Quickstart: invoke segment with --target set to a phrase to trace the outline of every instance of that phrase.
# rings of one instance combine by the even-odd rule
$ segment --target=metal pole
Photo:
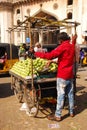
[[[12,61],[12,48],[11,37],[11,31],[9,31],[10,39],[10,58]]]
[[[76,51],[75,53],[75,57],[74,70],[74,97],[75,99],[76,87],[76,66],[77,68],[76,63]],[[75,28],[75,35],[76,33],[76,28],[77,24],[75,22],[74,30]]]
[[[31,73],[32,79],[31,83],[32,89],[33,91],[34,86],[33,73],[33,60],[31,55]],[[30,48],[32,48],[32,42],[31,29],[31,25],[30,20],[28,20],[28,24],[29,32],[30,44]],[[29,19],[30,17],[30,11],[29,13]]]

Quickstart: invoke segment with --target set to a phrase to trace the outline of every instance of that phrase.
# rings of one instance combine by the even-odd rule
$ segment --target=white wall
[[[1,32],[1,42],[4,43],[9,43],[10,41],[9,35],[7,29],[8,31],[8,27],[12,27],[12,16],[11,12],[7,11],[9,12],[5,11],[0,11],[0,18]]]
[[[58,20],[62,20],[62,19],[66,18],[67,14],[67,12],[72,11],[73,15],[73,17],[72,21],[76,21],[80,23],[81,23],[77,28],[76,30],[78,35],[78,37],[77,42],[81,44],[82,42],[82,35],[83,31],[87,30],[87,0],[73,0],[73,6],[67,7],[67,0],[51,0],[53,1],[41,2],[37,4],[34,4],[30,5],[32,4],[27,5],[29,4],[23,5],[21,7],[21,5],[14,8],[14,13],[10,11],[3,10],[2,12],[0,9],[0,17],[1,33],[1,42],[10,42],[10,39],[8,34],[6,30],[9,28],[7,27],[12,27],[12,24],[15,25],[17,24],[17,21],[18,17],[21,21],[25,20],[25,16],[28,16],[29,15],[27,11],[29,8],[30,12],[30,16],[34,16],[40,12],[42,10],[44,12],[49,14],[53,16]],[[20,37],[17,36],[17,32],[14,32],[14,37],[12,34],[12,43],[13,41],[16,45],[22,43],[20,42],[25,42],[25,33],[21,33]],[[16,15],[16,11],[19,7],[21,11],[21,14],[18,16]],[[56,9],[53,8],[53,6],[56,2],[58,4],[58,8]],[[72,28],[72,33],[74,33],[74,28]],[[42,7],[40,7],[40,4],[42,4]],[[12,16],[13,14],[13,18],[12,20]]]

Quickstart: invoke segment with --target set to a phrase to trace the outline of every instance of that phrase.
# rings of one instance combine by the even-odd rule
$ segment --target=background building
[[[83,32],[87,30],[87,15],[86,11],[87,7],[86,8],[87,1],[85,0],[46,0],[0,0],[0,42],[3,43],[10,43],[10,42],[16,45],[20,45],[20,43],[26,43],[26,40],[29,36],[29,28],[27,28],[26,29],[24,23],[22,26],[24,26],[14,30],[10,31],[8,30],[12,30],[10,28],[17,26],[23,21],[26,20],[26,16],[35,17],[41,17],[45,18],[45,16],[48,20],[51,19],[55,21],[60,21],[66,18],[68,18],[68,21],[76,21],[80,23],[79,27],[78,25],[76,31],[77,31],[78,37],[77,42],[81,44],[83,42],[84,38],[85,37],[82,37]],[[37,30],[32,31],[32,41],[34,44],[38,41],[42,43],[43,44],[56,44],[57,42],[57,35],[58,29],[55,34],[54,28],[55,29],[54,27],[52,32],[52,28],[51,31],[49,29],[44,31],[42,30]],[[71,35],[75,33],[74,27],[70,28],[63,29],[60,31],[65,31]],[[26,25],[26,27],[28,27],[28,25]]]

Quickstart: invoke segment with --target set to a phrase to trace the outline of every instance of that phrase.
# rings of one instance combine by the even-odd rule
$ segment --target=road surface
[[[87,127],[87,80],[85,80],[85,77],[87,77],[87,67],[82,67],[84,68],[79,68],[78,73],[78,78],[76,79],[76,83],[77,89],[75,101],[75,112],[76,114],[74,118],[69,117],[68,115],[68,111],[67,107],[64,108],[62,113],[63,119],[61,122],[51,121],[47,119],[47,115],[51,112],[49,105],[43,106],[45,107],[40,107],[39,114],[38,112],[37,118],[31,117],[28,116],[25,111],[21,111],[20,109],[22,105],[22,103],[19,103],[12,91],[11,88],[11,77],[0,77],[0,130],[52,130],[50,129],[57,130],[55,129],[64,130],[85,130]],[[55,107],[53,106],[50,107],[54,110]]]

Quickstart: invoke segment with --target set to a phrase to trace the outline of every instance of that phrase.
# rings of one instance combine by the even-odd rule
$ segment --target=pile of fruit
[[[32,75],[32,71],[33,69],[33,74],[37,76],[39,76],[39,72],[41,72],[44,68],[46,65],[48,61],[48,60],[40,58],[37,58],[32,60],[28,58],[25,60],[19,61],[14,64],[10,70],[12,72],[24,78],[28,77],[26,76],[31,76]],[[48,70],[46,71],[51,72],[56,72],[57,71],[57,67],[58,67],[56,63],[51,63]]]

